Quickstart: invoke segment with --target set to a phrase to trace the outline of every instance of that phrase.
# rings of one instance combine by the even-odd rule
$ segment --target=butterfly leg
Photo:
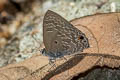
[[[57,67],[56,66],[55,63],[56,59],[54,58],[50,58],[49,61],[49,65],[50,63],[51,67],[48,71],[49,73],[52,69],[53,68]]]
[[[63,55],[63,59],[67,61],[67,57],[66,59]]]

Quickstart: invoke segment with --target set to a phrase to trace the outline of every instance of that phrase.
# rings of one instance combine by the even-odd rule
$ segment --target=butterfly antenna
[[[41,43],[34,37],[34,34],[32,34],[31,37],[39,44]],[[39,45],[39,47],[37,48],[41,53],[40,47],[42,46]]]

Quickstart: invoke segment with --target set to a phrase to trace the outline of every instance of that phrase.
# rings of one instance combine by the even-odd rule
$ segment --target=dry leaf
[[[86,34],[90,42],[90,46],[91,48],[84,50],[83,54],[84,53],[88,53],[92,54],[93,53],[107,55],[111,55],[120,57],[120,50],[119,46],[120,34],[120,13],[111,13],[107,14],[98,14],[91,16],[84,17],[79,19],[72,20],[71,23],[77,27],[79,29]],[[119,67],[120,65],[120,58],[118,59],[105,58],[100,56],[86,56],[76,65],[70,69],[59,74],[52,77],[51,80],[56,80],[62,78],[64,74],[65,75],[67,71],[69,71],[69,75],[65,76],[64,79],[65,80],[66,80],[80,73],[82,73],[92,68],[92,67],[97,65],[102,66],[106,65],[113,68],[115,67]],[[83,29],[84,28],[86,29]]]
[[[120,13],[111,13],[107,14],[98,14],[77,19],[71,21],[72,24],[83,32],[85,33],[89,40],[90,46],[90,48],[84,50],[81,54],[83,54],[87,53],[93,55],[91,54],[95,54],[98,56],[89,56],[91,55],[84,56],[80,55],[76,56],[70,55],[72,56],[66,56],[67,60],[67,61],[63,59],[60,59],[55,62],[56,66],[57,67],[52,67],[52,65],[49,65],[48,58],[45,57],[40,55],[39,56],[35,56],[20,63],[14,64],[9,65],[0,69],[0,80],[8,80],[6,79],[13,80],[21,79],[24,80],[49,80],[47,79],[54,80],[62,80],[60,79],[68,80],[72,78],[74,76],[78,74],[83,73],[88,70],[95,66],[103,66],[105,65],[112,68],[119,67],[120,65],[120,47],[119,49],[120,43]],[[105,55],[108,57],[106,57],[101,55]],[[11,74],[10,72],[12,72],[12,76]],[[50,70],[50,72],[47,71]],[[112,57],[109,56],[114,56]]]

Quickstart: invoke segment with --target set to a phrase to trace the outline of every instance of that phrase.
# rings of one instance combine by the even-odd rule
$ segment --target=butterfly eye
[[[78,39],[79,40],[83,40],[85,38],[83,36],[79,36]]]

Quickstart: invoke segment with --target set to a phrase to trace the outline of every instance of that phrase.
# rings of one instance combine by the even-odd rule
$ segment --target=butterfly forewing
[[[46,54],[50,56],[51,57],[60,57],[66,55],[71,54],[75,52],[80,51],[82,52],[83,50],[84,49],[89,47],[88,39],[87,38],[84,33],[83,33],[71,24],[66,20],[56,13],[52,11],[48,10],[45,15],[43,22],[43,41],[45,46]]]

